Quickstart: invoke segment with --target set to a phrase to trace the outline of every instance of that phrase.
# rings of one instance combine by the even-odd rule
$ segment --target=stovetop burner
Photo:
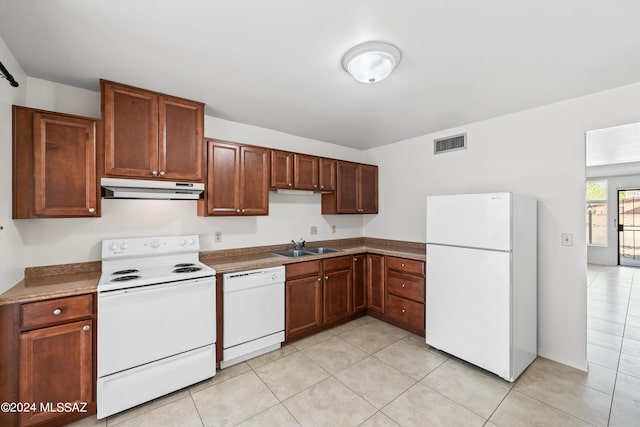
[[[185,267],[181,267],[174,270],[173,269],[173,273],[185,273],[196,272],[202,270],[202,268],[194,265],[194,266]]]
[[[111,280],[114,282],[118,282],[127,281],[138,279],[142,277],[138,275],[127,275],[125,276],[119,276]]]
[[[139,270],[135,269],[127,269],[123,270],[120,270],[113,273],[111,274],[114,275],[128,275],[130,274],[139,272]]]
[[[195,266],[195,264],[193,263],[180,263],[173,266],[174,268],[187,267]]]

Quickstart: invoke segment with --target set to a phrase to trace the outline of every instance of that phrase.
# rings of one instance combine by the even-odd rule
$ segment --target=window
[[[589,245],[598,245],[607,246],[607,180],[601,180],[599,181],[587,181],[586,186],[586,219],[587,241]]]

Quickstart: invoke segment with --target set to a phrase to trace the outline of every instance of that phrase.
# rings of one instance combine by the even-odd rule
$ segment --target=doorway
[[[640,189],[626,189],[624,190],[618,190],[618,264],[622,266],[636,267],[640,267]]]

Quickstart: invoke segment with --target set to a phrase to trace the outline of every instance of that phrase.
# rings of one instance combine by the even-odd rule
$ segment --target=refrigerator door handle
[[[510,253],[513,251],[511,250],[507,250],[488,248],[477,247],[460,245],[445,244],[439,243],[433,243],[427,242],[427,245],[441,246],[455,248],[471,249],[478,250],[483,250],[504,253]]]

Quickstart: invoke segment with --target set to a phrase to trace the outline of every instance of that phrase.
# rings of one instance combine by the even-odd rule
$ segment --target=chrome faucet
[[[304,248],[305,242],[301,237],[297,242],[293,240],[291,240],[294,246],[294,250],[302,250],[300,249]]]

